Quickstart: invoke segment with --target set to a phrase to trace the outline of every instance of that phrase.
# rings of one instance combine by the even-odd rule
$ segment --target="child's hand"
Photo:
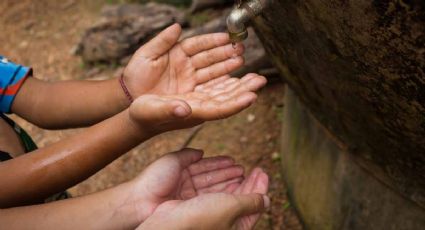
[[[166,29],[146,44],[137,50],[124,71],[124,81],[133,97],[136,98],[143,94],[158,94],[162,95],[179,94],[192,92],[196,86],[229,73],[243,65],[243,59],[241,56],[244,50],[242,45],[240,44],[233,48],[226,33],[207,34],[186,39],[182,41],[178,42],[181,32],[181,28],[178,24],[174,24]]]
[[[237,113],[248,107],[256,100],[257,96],[254,92],[266,84],[266,79],[262,76],[255,74],[248,74],[240,79],[227,76],[221,77],[204,84],[197,86],[193,92],[181,94],[163,96],[153,95],[145,95],[138,98],[132,103],[129,109],[131,120],[135,122],[135,126],[139,126],[145,130],[149,131],[153,134],[178,129],[191,127],[207,121],[221,119],[228,117]]]
[[[139,219],[143,222],[138,229],[221,229],[226,230],[234,227],[238,230],[249,230],[253,228],[263,211],[270,205],[270,201],[266,194],[268,190],[268,176],[259,168],[255,168],[245,181],[242,177],[243,171],[228,157],[218,157],[202,159],[202,152],[191,149],[186,149],[165,156],[152,164],[137,178],[132,183],[136,182],[135,191],[140,200],[129,199],[130,202],[141,206],[135,210],[150,210]]]
[[[241,165],[236,165],[234,160],[230,157],[224,156],[219,156],[207,158],[203,158],[203,151],[192,149],[184,149],[179,151],[167,154],[154,162],[150,165],[137,177],[129,182],[131,190],[126,196],[126,203],[135,207],[139,211],[138,216],[140,223],[150,216],[158,206],[164,202],[171,200],[185,200],[190,199],[201,194],[215,192],[230,192],[240,185],[243,180],[244,169]]]

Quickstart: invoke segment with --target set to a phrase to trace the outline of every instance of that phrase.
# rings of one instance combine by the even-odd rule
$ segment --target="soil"
[[[283,105],[284,84],[280,82],[274,82],[259,92],[259,99],[252,107],[233,117],[223,120],[204,124],[194,136],[192,129],[171,132],[160,135],[140,145],[85,181],[69,189],[73,196],[80,196],[102,190],[131,179],[137,175],[150,163],[163,154],[180,149],[190,136],[194,137],[187,146],[203,149],[208,156],[217,155],[231,155],[249,170],[256,166],[262,167],[270,176],[270,195],[272,199],[272,207],[262,218],[256,229],[302,229],[302,226],[288,200],[280,168],[279,140]],[[104,0],[86,1],[23,0],[19,1],[9,0],[2,0],[0,4],[0,11],[2,15],[0,19],[0,53],[18,63],[33,67],[35,76],[48,81],[78,79],[104,79],[114,77],[118,66],[87,66],[77,57],[72,55],[72,50],[86,28],[95,23],[98,18],[101,7],[108,2]],[[17,117],[12,117],[32,135],[39,147],[43,147],[81,131],[82,130],[49,131],[43,130],[28,123]]]

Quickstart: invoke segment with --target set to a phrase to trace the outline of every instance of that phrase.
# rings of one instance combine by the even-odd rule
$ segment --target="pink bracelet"
[[[131,104],[134,100],[132,96],[129,91],[124,82],[124,78],[123,80],[124,76],[123,73],[122,73],[119,78],[119,80],[121,87],[123,90],[127,98],[130,102]]]

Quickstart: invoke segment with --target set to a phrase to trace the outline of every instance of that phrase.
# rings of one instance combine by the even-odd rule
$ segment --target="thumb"
[[[130,107],[130,115],[133,119],[144,122],[149,123],[149,125],[157,125],[165,123],[171,121],[175,120],[182,119],[188,116],[192,113],[191,107],[183,100],[164,98],[159,96],[153,95],[143,95],[135,100]]]
[[[203,152],[204,151],[195,149],[189,148],[185,148],[183,149],[169,154],[169,156],[174,157],[176,158],[182,168],[186,168],[192,164],[198,161],[202,158],[203,154]]]
[[[179,24],[175,23],[164,30],[143,46],[136,52],[142,54],[145,58],[150,59],[157,59],[168,51],[177,43],[179,38],[182,31],[181,27]]]
[[[270,199],[267,195],[257,194],[249,194],[245,195],[239,195],[235,196],[235,198],[238,202],[237,210],[235,214],[236,214],[236,218],[244,216],[248,216],[248,215],[260,213],[266,210],[270,207]]]

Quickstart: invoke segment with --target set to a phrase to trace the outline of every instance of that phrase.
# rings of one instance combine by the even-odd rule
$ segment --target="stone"
[[[407,202],[412,201],[425,209],[425,26],[425,2],[392,0],[376,1],[363,0],[351,1],[334,0],[322,1],[296,1],[276,0],[253,22],[258,35],[266,48],[269,57],[280,71],[288,84],[302,102],[320,122],[349,153],[357,158],[356,162],[385,184],[405,197]]]
[[[281,150],[282,174],[288,189],[288,194],[291,199],[291,206],[295,207],[303,220],[306,229],[331,230],[362,230],[366,229],[381,230],[396,230],[401,229],[422,230],[425,225],[425,210],[415,203],[408,200],[399,193],[382,183],[356,162],[357,159],[342,146],[337,143],[327,129],[314,117],[306,106],[300,101],[298,96],[290,89],[285,89],[285,98],[284,117],[282,129]]]
[[[86,30],[77,46],[76,54],[80,55],[85,62],[119,62],[119,60],[131,54],[160,31],[174,23],[186,24],[185,13],[174,7],[163,4],[153,3],[149,3],[145,5],[131,4],[108,5],[103,8],[101,19],[94,25]]]

